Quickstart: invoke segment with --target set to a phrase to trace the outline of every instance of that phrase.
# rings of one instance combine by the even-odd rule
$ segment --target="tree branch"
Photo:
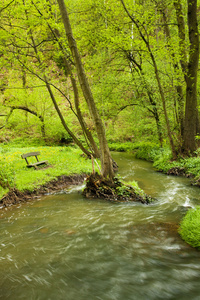
[[[0,13],[4,10],[8,8],[15,0],[13,0],[4,7],[0,9]]]

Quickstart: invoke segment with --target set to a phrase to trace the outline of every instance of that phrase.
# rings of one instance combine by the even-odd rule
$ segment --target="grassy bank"
[[[190,245],[200,250],[200,206],[197,206],[196,208],[189,210],[181,222],[179,230],[179,232],[183,240],[184,240]]]
[[[31,191],[58,177],[58,176],[88,173],[92,172],[92,165],[90,160],[83,156],[81,151],[79,149],[72,147],[46,147],[42,146],[32,147],[25,147],[21,148],[15,147],[11,147],[8,145],[1,145],[0,148],[0,200],[10,189],[15,188],[20,191],[28,190]],[[40,160],[47,160],[49,164],[49,167],[36,170],[33,168],[27,168],[25,160],[20,157],[24,153],[32,152],[34,151],[40,151],[41,155],[39,157]],[[35,162],[35,157],[31,157],[29,161]]]
[[[6,198],[6,206],[15,203],[15,195],[17,192],[17,197],[21,199],[24,198],[31,193],[37,193],[42,194],[44,191],[63,189],[63,184],[68,186],[69,178],[73,177],[75,180],[79,181],[80,176],[72,176],[74,175],[92,174],[92,161],[82,154],[82,152],[77,148],[73,146],[62,147],[60,146],[49,147],[45,146],[37,145],[30,147],[23,147],[23,143],[19,142],[21,147],[16,147],[16,143],[14,142],[10,144],[1,144],[0,149],[0,201]],[[23,153],[39,151],[40,153],[39,160],[48,160],[48,167],[42,165],[40,169],[35,170],[34,168],[27,168],[26,161],[20,157]],[[133,181],[128,185],[132,186],[138,196],[142,199],[147,197],[142,190],[138,187],[137,183]],[[118,190],[118,196],[127,196],[124,184]],[[29,164],[36,162],[35,157],[28,157]],[[98,171],[97,164],[96,167],[96,171]],[[149,196],[148,202],[150,202],[150,198]]]

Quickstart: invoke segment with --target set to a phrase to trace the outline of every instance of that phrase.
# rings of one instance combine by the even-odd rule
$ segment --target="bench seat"
[[[44,164],[48,165],[48,161],[39,161],[38,156],[39,154],[40,156],[40,152],[32,152],[24,154],[21,155],[22,159],[25,159],[28,168],[33,167],[36,169],[37,169],[37,166]],[[34,163],[29,163],[27,158],[29,157],[33,157],[31,156],[35,156],[36,160],[36,162]]]
[[[38,162],[26,165],[28,166],[26,167],[36,167],[43,164],[48,164],[48,161],[38,161]]]

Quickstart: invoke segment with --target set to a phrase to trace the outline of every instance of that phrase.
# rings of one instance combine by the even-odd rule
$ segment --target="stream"
[[[98,200],[90,200],[83,198],[80,192],[82,187],[72,187],[68,190],[55,195],[47,195],[30,202],[14,206],[6,210],[0,210],[0,299],[25,300],[149,300],[163,299],[184,300],[200,300],[200,252],[186,244],[177,233],[177,226],[189,207],[194,207],[200,204],[200,188],[190,186],[190,180],[186,178],[165,175],[154,171],[151,163],[135,159],[132,154],[122,153],[113,153],[113,157],[118,163],[120,176],[126,181],[136,180],[141,188],[147,193],[158,200],[154,204],[148,205],[137,203],[122,203],[116,204]]]

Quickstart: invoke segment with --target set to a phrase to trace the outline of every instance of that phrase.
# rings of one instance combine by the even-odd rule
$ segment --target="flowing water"
[[[177,225],[186,212],[189,206],[193,207],[200,204],[200,188],[191,187],[188,179],[164,175],[153,170],[151,163],[134,159],[131,154],[114,153],[113,155],[120,168],[120,175],[127,181],[135,179],[146,192],[159,200],[154,204],[144,205],[137,203],[127,203],[115,204],[97,200],[87,200],[83,198],[77,188],[55,195],[49,195],[25,204],[19,205],[0,212],[0,299],[55,300],[139,300],[172,299],[177,300],[200,299],[200,253],[183,242],[177,233]]]

